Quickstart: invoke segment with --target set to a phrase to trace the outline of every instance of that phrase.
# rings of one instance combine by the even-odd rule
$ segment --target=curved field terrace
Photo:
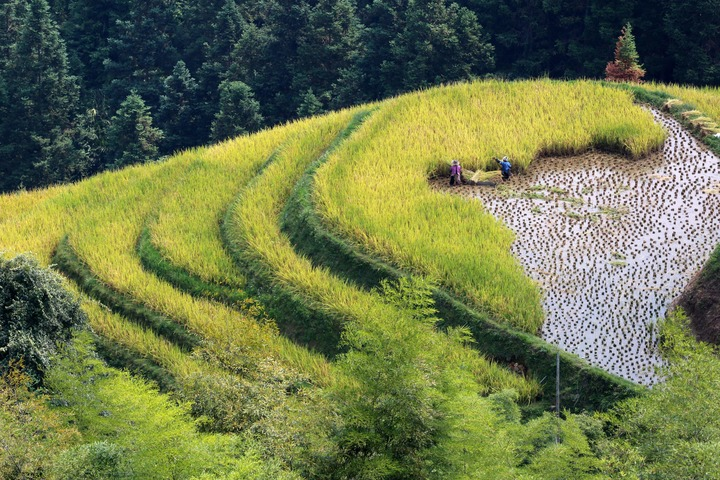
[[[720,160],[700,144],[675,121],[654,110],[654,117],[665,126],[669,135],[663,151],[634,162],[624,157],[592,151],[580,156],[542,158],[533,163],[526,172],[495,188],[476,186],[449,187],[445,181],[434,183],[439,189],[480,200],[488,211],[505,222],[517,234],[512,250],[530,277],[542,287],[546,317],[541,333],[544,339],[610,372],[641,384],[650,385],[656,382],[655,366],[662,364],[656,349],[653,326],[701,268],[720,239]]]

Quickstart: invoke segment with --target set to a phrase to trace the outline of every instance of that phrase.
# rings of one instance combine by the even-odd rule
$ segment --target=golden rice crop
[[[161,201],[156,210],[155,217],[150,226],[153,244],[158,247],[169,261],[209,282],[240,287],[244,284],[244,277],[235,267],[224,249],[220,236],[219,225],[225,208],[239,192],[254,176],[262,164],[297,127],[291,124],[261,132],[251,136],[240,137],[230,142],[226,142],[200,152],[201,157],[191,164],[192,174],[185,177]],[[201,251],[202,260],[197,259]]]
[[[258,349],[290,365],[321,383],[331,381],[330,365],[319,355],[314,354],[280,336],[270,334],[266,328],[236,312],[216,303],[196,299],[180,292],[143,270],[135,253],[135,243],[142,227],[162,196],[178,182],[190,177],[194,171],[188,167],[201,156],[201,150],[190,150],[166,162],[128,168],[117,172],[108,172],[76,185],[64,187],[58,195],[38,204],[31,215],[18,215],[19,221],[8,220],[7,227],[0,230],[0,248],[6,255],[29,251],[35,253],[42,263],[48,264],[55,247],[66,233],[79,256],[101,280],[123,294],[130,296],[163,314],[180,322],[203,337],[229,340],[252,349]],[[128,333],[136,328],[127,322],[125,340],[134,338]],[[228,155],[238,153],[229,148]],[[199,250],[198,259],[204,254]]]
[[[86,299],[83,303],[83,310],[87,313],[89,322],[94,332],[127,348],[142,356],[150,359],[163,367],[175,378],[180,382],[202,372],[206,372],[214,368],[193,358],[180,350],[177,346],[159,337],[150,331],[127,321],[92,300]]]
[[[230,234],[244,246],[246,255],[256,262],[260,262],[266,271],[270,272],[276,282],[300,296],[311,306],[339,318],[356,320],[362,323],[377,319],[395,319],[400,313],[377,293],[363,291],[334,275],[328,269],[313,266],[309,259],[296,253],[288,237],[280,230],[280,214],[294,186],[306,169],[323,151],[348,123],[356,112],[351,110],[333,114],[308,122],[304,131],[285,144],[275,159],[243,192],[231,213],[229,226]],[[516,389],[526,398],[532,398],[540,390],[536,383],[522,379],[475,353],[471,354],[457,354],[468,364],[478,380],[487,390],[507,387]]]
[[[595,146],[622,150],[635,157],[661,147],[665,137],[663,129],[654,123],[651,115],[633,104],[630,94],[590,82],[558,82],[542,80],[519,82],[487,81],[439,88],[397,98],[367,121],[351,140],[343,144],[317,172],[314,200],[320,213],[331,227],[367,250],[387,260],[438,282],[478,307],[489,310],[515,327],[535,333],[543,322],[539,291],[509,252],[514,234],[489,215],[480,204],[431,191],[426,178],[458,158],[464,166],[474,170],[497,169],[493,157],[509,156],[515,168],[524,169],[537,155],[578,153]]]
[[[0,225],[9,220],[17,221],[20,216],[25,216],[31,213],[33,209],[47,200],[54,197],[66,188],[64,187],[53,187],[41,190],[25,191],[20,191],[4,195],[0,195]]]
[[[712,117],[714,121],[720,123],[720,87],[699,87],[670,84],[663,84],[653,83],[648,85],[648,88],[663,91],[679,99],[696,107],[703,113]]]

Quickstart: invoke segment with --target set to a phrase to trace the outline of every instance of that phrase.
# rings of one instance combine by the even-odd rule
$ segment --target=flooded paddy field
[[[663,151],[638,160],[596,152],[570,157],[547,157],[535,161],[526,172],[495,188],[479,186],[450,187],[445,180],[432,183],[439,190],[480,200],[488,211],[501,220],[517,234],[512,250],[526,271],[542,288],[546,319],[540,335],[547,341],[588,360],[592,364],[637,383],[650,385],[658,381],[653,367],[661,364],[652,327],[700,269],[720,240],[720,160],[700,144],[675,121],[653,111],[656,120],[664,125],[669,135]]]

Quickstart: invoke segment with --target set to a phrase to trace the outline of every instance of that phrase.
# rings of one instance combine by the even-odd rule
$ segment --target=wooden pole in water
[[[556,358],[556,415],[559,419],[560,413],[560,355],[558,350]]]
[[[558,349],[556,356],[556,411],[557,425],[556,436],[555,440],[557,445],[559,443],[560,417],[560,355]]]

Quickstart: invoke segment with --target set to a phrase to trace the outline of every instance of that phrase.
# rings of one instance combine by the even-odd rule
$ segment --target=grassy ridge
[[[219,226],[228,205],[270,159],[274,152],[295,132],[302,126],[301,121],[234,140],[231,145],[221,144],[204,153],[202,162],[196,165],[191,175],[187,176],[181,184],[158,202],[155,209],[155,214],[148,226],[151,236],[151,242],[168,262],[200,279],[207,284],[214,284],[243,289],[245,280],[243,274],[236,268],[224,248],[220,235]],[[201,254],[203,261],[198,261]]]
[[[136,241],[147,219],[166,191],[192,173],[190,166],[205,154],[212,155],[216,148],[230,155],[234,151],[225,144],[212,149],[185,152],[168,162],[129,168],[118,172],[109,172],[77,185],[66,187],[55,197],[39,204],[32,215],[21,219],[13,228],[0,230],[0,250],[7,253],[33,251],[45,265],[50,263],[53,251],[63,236],[67,234],[80,259],[107,286],[156,312],[179,323],[202,338],[227,340],[287,363],[319,383],[331,382],[330,367],[321,356],[308,352],[237,312],[213,302],[198,300],[180,292],[143,269],[135,253]],[[265,160],[261,156],[258,165]]]
[[[107,306],[113,311],[145,328],[149,329],[185,351],[190,351],[200,344],[200,338],[170,319],[153,311],[125,296],[114,291],[102,283],[79,259],[66,237],[59,243],[52,262],[69,278],[75,281],[84,293]]]
[[[280,233],[279,216],[285,200],[289,196],[295,182],[307,165],[320,155],[339,136],[352,117],[353,112],[343,112],[318,119],[306,125],[306,130],[299,132],[287,142],[274,158],[240,195],[228,210],[223,225],[223,237],[228,249],[241,267],[248,270],[254,277],[251,282],[252,291],[267,307],[272,316],[278,319],[280,328],[289,336],[329,354],[336,354],[341,327],[331,316],[315,313],[312,305],[307,305],[302,288],[310,276],[306,274],[312,268],[304,259],[297,257],[289,241]],[[301,282],[287,276],[291,274],[304,277]]]
[[[150,230],[146,227],[142,231],[137,243],[137,253],[144,267],[175,287],[195,297],[200,297],[221,302],[231,307],[236,307],[249,298],[243,290],[225,285],[210,282],[173,264],[152,244]]]
[[[137,257],[135,249],[137,240],[158,199],[163,196],[168,185],[174,185],[179,180],[183,182],[194,172],[184,164],[176,164],[171,168],[181,170],[184,176],[161,179],[145,185],[140,184],[123,192],[122,206],[96,206],[88,215],[88,221],[75,235],[71,234],[70,238],[79,256],[102,281],[118,292],[131,296],[149,308],[176,321],[203,338],[229,340],[253,350],[262,350],[269,356],[292,365],[312,378],[322,382],[327,380],[328,369],[325,360],[294,345],[253,320],[223,305],[184,294],[143,269]],[[197,156],[187,160],[197,162]]]
[[[159,364],[148,358],[139,355],[127,346],[117,342],[115,339],[111,340],[103,335],[94,335],[93,339],[97,353],[105,362],[109,366],[117,369],[126,370],[135,375],[143,377],[156,383],[160,392],[169,392],[177,389],[177,384],[174,377],[169,374],[168,371]]]
[[[560,83],[545,80],[529,82],[488,82],[459,85],[401,97],[391,105],[386,105],[351,142],[344,144],[317,173],[315,201],[324,219],[333,229],[363,248],[398,266],[436,281],[473,306],[488,310],[509,324],[531,333],[536,332],[544,319],[538,290],[508,251],[514,236],[476,203],[433,192],[427,185],[427,176],[445,167],[451,159],[458,158],[467,167],[475,169],[497,168],[491,156],[509,155],[516,168],[525,168],[537,155],[577,153],[593,146],[625,151],[635,156],[659,147],[665,134],[648,113],[633,105],[630,94],[589,82]]]
[[[469,167],[488,167],[483,156],[505,145],[503,137],[534,132],[532,125],[545,125],[542,133],[511,145],[516,148],[532,146],[540,151],[572,151],[596,144],[637,154],[653,142],[653,135],[623,102],[627,94],[588,83],[562,84],[544,81],[461,85],[401,97],[383,103],[375,114],[347,140],[341,134],[359,110],[350,110],[287,125],[208,148],[189,150],[165,162],[108,172],[81,183],[45,191],[1,197],[0,223],[13,227],[0,229],[0,251],[13,252],[33,251],[46,265],[65,234],[77,255],[77,259],[100,284],[204,339],[228,341],[294,368],[321,384],[333,383],[332,367],[324,358],[297,345],[223,304],[196,296],[222,298],[208,289],[218,284],[225,293],[238,291],[248,280],[225,251],[218,224],[232,198],[239,197],[227,216],[226,235],[235,256],[252,269],[254,288],[274,300],[281,322],[295,326],[295,334],[331,353],[336,350],[343,322],[376,319],[391,321],[399,312],[378,293],[365,291],[298,254],[280,228],[280,218],[296,184],[312,162],[327,153],[330,164],[348,157],[346,176],[328,179],[351,195],[346,205],[350,210],[374,202],[388,218],[383,233],[405,237],[395,245],[380,237],[357,237],[339,229],[342,238],[353,238],[352,251],[358,246],[408,270],[442,282],[456,296],[474,306],[472,316],[451,298],[436,297],[441,305],[456,308],[458,320],[447,320],[453,324],[479,324],[477,308],[528,326],[538,314],[537,291],[516,265],[502,262],[513,236],[474,206],[426,193],[425,176],[441,167],[446,154],[460,157]],[[163,367],[177,377],[186,368],[195,369],[176,345],[117,316],[108,324],[100,309],[94,310],[99,333]],[[493,364],[462,351],[452,357],[470,362],[477,378],[490,391],[512,385],[530,399],[537,391],[537,385],[524,382]],[[182,292],[143,268],[138,251],[154,272],[165,268],[163,276],[193,295]],[[448,234],[447,212],[453,217],[476,218]],[[523,111],[531,94],[530,117],[503,121],[509,111]],[[457,238],[473,241],[471,255],[463,255]],[[363,217],[349,211],[358,232],[364,231]],[[585,107],[607,90],[611,100]],[[557,119],[552,113],[565,109],[580,113]],[[387,154],[400,138],[401,157]],[[475,336],[504,336],[504,328]],[[376,241],[386,250],[366,247]],[[410,260],[419,258],[425,262],[414,266]],[[443,277],[448,268],[458,276]],[[383,154],[368,158],[368,151]],[[526,348],[519,343],[507,348]],[[152,348],[163,352],[153,357]],[[266,160],[276,151],[273,163]],[[409,158],[419,162],[403,164]]]

